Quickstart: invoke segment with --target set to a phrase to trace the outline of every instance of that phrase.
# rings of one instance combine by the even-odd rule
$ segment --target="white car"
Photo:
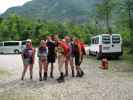
[[[4,54],[9,53],[13,53],[17,54],[21,53],[23,49],[24,49],[26,45],[26,41],[2,41],[4,42],[0,42],[0,53]]]
[[[100,34],[102,35],[97,35],[91,38],[91,45],[89,47],[89,55],[94,55],[98,57],[96,58],[101,58],[103,55],[108,56],[114,56],[118,58],[123,54],[122,43],[122,38],[120,34],[111,34],[113,35],[107,34]]]

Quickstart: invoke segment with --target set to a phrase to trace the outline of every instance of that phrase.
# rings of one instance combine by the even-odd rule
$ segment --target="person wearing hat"
[[[34,62],[35,50],[32,46],[32,43],[30,39],[29,38],[26,42],[26,47],[23,51],[22,54],[22,58],[24,66],[21,78],[21,80],[24,80],[24,77],[26,72],[29,66],[30,75],[30,79],[32,80],[33,74],[33,66]]]
[[[43,80],[47,80],[47,61],[48,49],[45,41],[43,40],[41,40],[40,45],[39,49],[38,47],[38,51],[37,55],[39,59],[39,80],[42,81],[42,71],[44,68],[44,71]]]

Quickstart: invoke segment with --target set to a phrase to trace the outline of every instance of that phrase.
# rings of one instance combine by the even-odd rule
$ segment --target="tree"
[[[102,2],[101,3],[96,5],[96,20],[99,20],[97,21],[102,23],[102,20],[104,22],[108,32],[112,32],[111,23],[112,11],[115,5],[115,1],[114,3],[115,0],[114,1],[112,0],[102,0]]]

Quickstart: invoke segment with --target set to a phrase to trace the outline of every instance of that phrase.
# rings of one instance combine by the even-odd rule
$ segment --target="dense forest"
[[[62,21],[51,19],[33,19],[27,18],[23,16],[12,13],[7,17],[1,17],[0,20],[0,41],[7,40],[24,40],[28,38],[30,38],[32,39],[34,44],[38,44],[40,40],[41,39],[45,39],[48,35],[57,33],[61,33],[61,37],[63,37],[65,35],[69,35],[80,38],[81,39],[86,43],[89,44],[90,42],[90,37],[94,35],[108,32],[121,34],[123,38],[124,46],[129,47],[131,48],[131,52],[133,52],[133,5],[133,1],[131,0],[101,0],[101,2],[95,5],[93,14],[90,15],[92,16],[85,20],[87,21],[78,23],[72,20],[69,20],[69,16],[67,20],[62,20]]]

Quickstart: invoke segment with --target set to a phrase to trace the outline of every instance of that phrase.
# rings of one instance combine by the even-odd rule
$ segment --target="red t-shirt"
[[[69,47],[65,42],[61,41],[57,42],[61,45],[64,50],[64,55],[66,56],[69,52]]]

